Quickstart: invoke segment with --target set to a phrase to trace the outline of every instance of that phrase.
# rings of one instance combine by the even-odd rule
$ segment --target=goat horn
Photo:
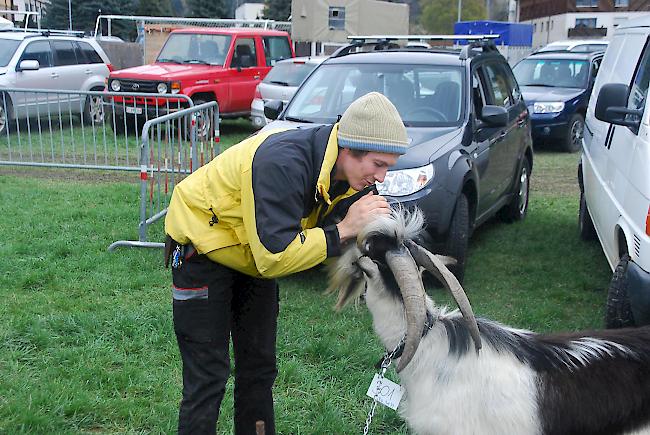
[[[407,326],[405,347],[397,367],[398,373],[410,362],[416,351],[419,345],[426,317],[426,310],[425,293],[416,262],[408,251],[402,248],[400,251],[388,251],[386,254],[386,260],[400,289],[405,309]]]
[[[405,244],[416,262],[434,275],[449,290],[457,304],[464,318],[467,323],[477,351],[481,348],[481,339],[477,323],[470,303],[462,287],[455,276],[449,271],[443,262],[435,255],[411,240],[406,240]]]

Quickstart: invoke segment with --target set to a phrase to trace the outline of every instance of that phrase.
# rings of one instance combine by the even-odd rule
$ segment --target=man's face
[[[383,182],[388,168],[392,166],[397,162],[399,155],[375,152],[371,152],[359,157],[355,156],[346,148],[341,148],[337,162],[337,168],[336,179],[346,180],[353,189],[360,191],[376,182]]]

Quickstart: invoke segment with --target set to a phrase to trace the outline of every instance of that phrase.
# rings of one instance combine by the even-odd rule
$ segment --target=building
[[[409,33],[409,8],[407,4],[397,3],[375,0],[292,0],[291,10],[292,14],[292,38],[296,44],[296,55],[330,54],[336,47],[348,42],[347,36],[380,34],[387,35],[403,35]]]
[[[235,11],[235,20],[253,20],[262,19],[263,15],[264,3],[244,3],[238,7]]]
[[[650,13],[650,1],[646,0],[519,0],[517,7],[518,21],[533,25],[533,48],[538,48],[551,42],[573,38],[582,39],[592,38],[605,39],[609,38],[616,27],[626,20]]]

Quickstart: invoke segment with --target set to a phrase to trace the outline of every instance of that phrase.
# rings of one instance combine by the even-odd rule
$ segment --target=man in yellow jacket
[[[276,375],[276,337],[278,306],[278,288],[275,278],[307,269],[341,253],[341,244],[354,238],[362,227],[374,216],[391,213],[387,200],[373,192],[374,183],[383,181],[387,171],[407,149],[408,140],[405,128],[394,105],[381,94],[374,92],[353,101],[337,124],[259,133],[230,148],[178,184],[174,190],[165,222],[172,267],[174,327],[183,364],[183,395],[180,407],[178,432],[190,434],[215,434],[220,405],[230,371],[229,340],[232,335],[235,362],[234,417],[236,434],[253,434],[262,426],[267,434],[275,433],[272,388]]]

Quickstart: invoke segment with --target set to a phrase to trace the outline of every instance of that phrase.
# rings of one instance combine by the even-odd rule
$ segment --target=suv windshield
[[[312,63],[312,64],[293,62],[282,62],[276,64],[269,72],[267,76],[264,78],[263,82],[268,83],[278,84],[286,86],[298,86],[305,78],[317,65]]]
[[[179,33],[170,35],[157,58],[155,62],[174,63],[194,63],[214,65],[223,65],[230,45],[230,36],[225,35],[205,34],[189,34]]]
[[[13,56],[21,41],[16,40],[4,39],[0,39],[0,67],[6,67]]]
[[[462,108],[463,82],[463,68],[451,66],[377,64],[322,64],[305,82],[294,97],[285,114],[285,119],[319,123],[333,123],[354,100],[372,91],[377,91],[387,96],[397,108],[406,126],[449,126],[458,124],[463,118],[464,112]]]
[[[559,60],[551,59],[526,59],[517,64],[513,69],[516,79],[520,86],[537,86],[558,87],[579,88],[586,89],[588,82],[589,62],[583,60],[563,59]]]

